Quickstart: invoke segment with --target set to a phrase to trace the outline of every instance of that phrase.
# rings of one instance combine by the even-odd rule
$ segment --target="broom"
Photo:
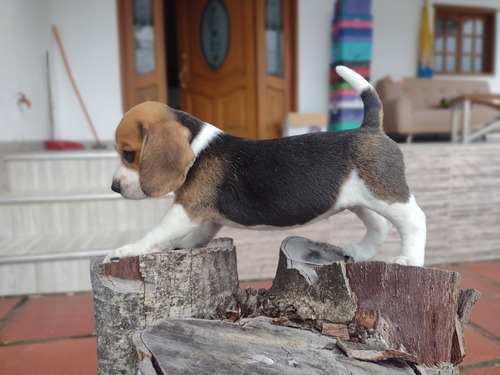
[[[59,34],[57,27],[55,25],[51,28],[56,39],[67,73],[78,100],[83,111],[87,121],[95,139],[96,143],[92,148],[101,149],[107,147],[100,141],[92,121],[82,98],[72,74]],[[58,150],[65,149],[80,149],[84,147],[76,142],[64,141],[56,140],[52,139],[45,142],[46,148],[51,150],[58,149]],[[48,58],[47,63],[48,65]]]

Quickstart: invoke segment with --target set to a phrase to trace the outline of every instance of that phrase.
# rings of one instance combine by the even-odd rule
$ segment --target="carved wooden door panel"
[[[213,124],[232,135],[251,138],[257,138],[256,115],[256,78],[254,6],[253,0],[183,0],[176,2],[178,14],[178,43],[180,63],[181,98],[181,108],[199,118]]]
[[[124,112],[135,105],[145,101],[152,101],[167,102],[167,85],[166,76],[163,7],[163,0],[122,0],[117,2],[119,27],[122,93],[122,99]]]

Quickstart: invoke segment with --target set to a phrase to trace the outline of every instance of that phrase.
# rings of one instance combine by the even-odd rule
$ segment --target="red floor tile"
[[[493,262],[489,262],[475,263],[459,265],[462,267],[480,275],[499,284],[500,284],[500,261]]]
[[[97,375],[96,339],[92,337],[90,338],[64,340],[26,345],[17,345],[0,347],[0,374],[19,375],[35,374],[38,375]]]
[[[7,315],[17,304],[22,299],[20,298],[0,298],[0,320],[4,319]]]
[[[473,288],[480,291],[482,297],[496,295],[500,295],[500,287],[493,284],[485,281],[470,274],[466,271],[460,269],[456,267],[446,265],[448,266],[439,266],[435,268],[437,268],[457,272],[461,275],[461,280],[460,289],[464,290],[466,289]],[[459,266],[462,267],[462,265]]]
[[[494,342],[483,336],[469,327],[466,327],[465,332],[465,342],[466,346],[467,354],[464,360],[460,365],[461,366],[484,362],[493,360],[500,359],[500,346]]]
[[[94,331],[94,325],[93,302],[91,294],[79,294],[70,296],[68,295],[46,296],[37,298],[30,298],[9,322],[0,332],[0,342],[10,342],[48,338],[63,337],[68,337],[92,334]]]
[[[239,283],[239,287],[243,290],[247,287],[251,287],[256,290],[258,290],[262,288],[267,289],[268,289],[272,286],[273,280],[260,280],[256,281],[243,281]]]
[[[473,306],[469,320],[469,322],[477,326],[491,334],[500,340],[500,298],[493,298],[491,299],[481,299]]]
[[[496,366],[466,371],[460,371],[460,374],[471,375],[499,375],[500,373],[500,364]]]

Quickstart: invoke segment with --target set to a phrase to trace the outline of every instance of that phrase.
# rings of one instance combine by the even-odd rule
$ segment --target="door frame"
[[[152,0],[153,14],[153,22],[155,38],[154,45],[156,71],[138,75],[136,74],[135,55],[135,45],[133,25],[133,11],[132,0],[116,0],[118,23],[119,51],[120,57],[120,68],[122,103],[123,112],[125,113],[137,103],[137,99],[138,91],[156,86],[157,90],[157,95],[155,100],[166,103],[167,101],[167,89],[168,85],[166,73],[166,54],[164,34],[164,27],[163,0]],[[158,84],[162,82],[165,84]]]
[[[256,73],[257,84],[256,95],[256,101],[258,118],[257,123],[257,134],[260,140],[282,135],[283,121],[286,113],[276,116],[279,113],[273,113],[274,107],[268,105],[270,98],[268,95],[272,92],[280,92],[284,93],[284,105],[289,113],[297,111],[297,94],[296,90],[297,74],[297,21],[297,0],[282,0],[282,28],[284,37],[283,42],[283,74],[281,77],[275,76],[267,72],[266,61],[266,41],[265,26],[266,18],[265,14],[266,10],[266,5],[265,0],[253,0],[255,5],[256,56],[257,60]],[[273,125],[279,122],[279,128]]]
[[[157,65],[162,67],[162,69],[157,69],[157,76],[155,77],[149,73],[138,77],[135,73],[135,62],[133,28],[133,18],[131,0],[116,0],[117,15],[118,21],[118,33],[120,64],[121,92],[123,113],[129,110],[132,106],[136,104],[136,90],[161,80],[164,84],[158,84],[158,97],[160,101],[167,102],[167,89],[168,85],[166,73],[166,50],[164,32],[164,17],[163,8],[164,4],[163,0],[153,0],[154,18],[154,22],[155,28],[162,28],[156,32],[155,45]],[[290,30],[290,88],[290,111],[296,111],[298,107],[298,0],[282,0],[289,2],[290,8],[288,18],[283,21],[288,23]]]

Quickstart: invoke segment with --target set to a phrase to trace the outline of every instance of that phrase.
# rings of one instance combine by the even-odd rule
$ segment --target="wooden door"
[[[183,0],[176,2],[177,9],[178,51],[180,63],[181,109],[203,120],[213,124],[232,135],[257,139],[256,114],[256,76],[254,6],[254,0]]]
[[[234,135],[257,139],[280,137],[283,118],[287,112],[295,109],[295,84],[294,70],[296,34],[296,0],[177,0],[175,4],[177,29],[177,50],[181,88],[181,109]],[[151,100],[167,103],[167,93],[166,58],[173,59],[165,54],[165,45],[163,0],[117,0],[120,42],[123,107],[124,112],[140,102]],[[273,52],[278,50],[280,54],[278,66]],[[270,25],[269,18],[275,19]]]
[[[163,15],[163,0],[118,0],[117,4],[119,27],[122,92],[122,100],[124,112],[141,102],[152,101],[167,102],[167,88],[165,58],[164,26]]]
[[[294,89],[292,73],[292,63],[295,57],[293,53],[296,27],[296,0],[255,0],[256,14],[257,66],[257,130],[259,139],[277,138],[281,136],[284,117],[290,111],[295,109],[292,102]]]

